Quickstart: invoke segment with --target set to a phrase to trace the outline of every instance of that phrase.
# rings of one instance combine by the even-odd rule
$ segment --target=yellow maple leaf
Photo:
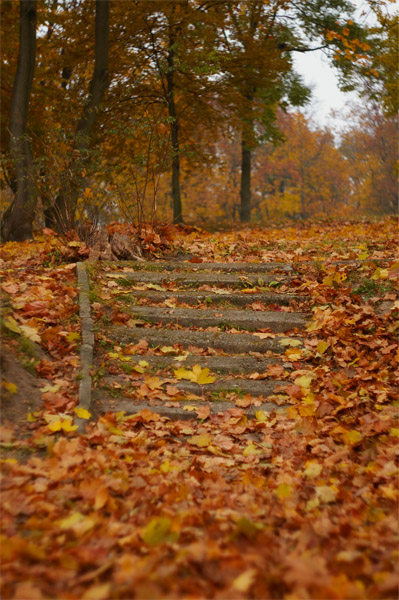
[[[254,455],[257,455],[261,453],[261,452],[258,448],[257,449],[253,443],[249,443],[243,451],[243,456],[246,457]]]
[[[53,432],[62,431],[60,430],[67,432],[75,431],[76,430],[78,426],[72,424],[72,420],[71,418],[67,418],[62,420],[61,419],[54,421],[48,424],[48,428]]]
[[[250,568],[244,572],[234,579],[232,586],[237,590],[241,592],[247,592],[253,584],[255,580],[257,572],[255,568]]]
[[[302,343],[300,340],[287,338],[282,338],[279,342],[281,345],[286,346],[293,347],[297,347],[302,345]]]
[[[288,348],[285,352],[285,356],[290,360],[300,360],[302,357],[302,353],[300,349],[296,348]]]
[[[353,446],[354,446],[361,442],[363,438],[363,435],[359,432],[355,430],[351,430],[344,433],[343,437],[346,444]]]
[[[90,419],[91,415],[91,413],[87,410],[81,407],[78,407],[74,409],[74,411],[77,417],[85,419]]]
[[[85,591],[82,597],[82,600],[107,600],[110,596],[111,583],[104,583],[102,584],[95,584]]]
[[[292,489],[291,485],[290,485],[286,483],[281,483],[277,488],[276,492],[279,499],[289,498],[291,494]]]
[[[178,350],[172,346],[162,346],[160,349],[160,350],[163,354],[174,353],[178,352]]]
[[[327,342],[323,341],[319,341],[316,349],[319,354],[324,354],[324,353],[328,347],[329,346]]]
[[[313,377],[310,373],[309,375],[303,375],[299,377],[294,380],[295,384],[301,387],[302,389],[307,390],[309,389],[312,381]]]
[[[306,467],[303,473],[303,475],[309,478],[313,478],[319,476],[323,468],[321,464],[316,462],[317,461],[307,461],[306,463]]]
[[[17,392],[18,388],[16,384],[12,382],[9,382],[4,380],[3,382],[2,380],[2,385],[9,393],[14,394]]]
[[[255,411],[255,416],[257,421],[262,422],[266,422],[268,419],[268,415],[262,410],[258,410],[260,411]]]
[[[172,523],[170,519],[166,517],[156,517],[151,520],[144,531],[141,537],[146,544],[152,547],[154,547],[165,541],[169,541],[175,537],[171,532],[171,527]]]
[[[215,382],[215,378],[209,374],[209,369],[207,368],[202,369],[199,365],[194,365],[191,371],[182,367],[178,369],[174,370],[174,374],[177,379],[184,379],[201,384],[201,385]]]
[[[70,515],[70,516],[65,518],[58,521],[58,526],[63,530],[67,530],[71,528],[75,525],[80,521],[84,519],[84,515],[79,512],[75,512]]]
[[[195,365],[193,368],[193,372],[195,376],[195,381],[200,384],[207,384],[215,382],[215,378],[208,373],[210,373],[209,368],[204,368],[202,369],[199,365]]]
[[[68,333],[67,337],[66,335],[66,340],[70,342],[81,339],[80,338],[80,334],[77,332],[73,332],[75,331]]]
[[[321,486],[316,486],[315,491],[316,491],[316,495],[319,500],[324,503],[330,503],[335,502],[338,490],[335,486],[328,486],[325,485]]]
[[[374,273],[371,277],[372,280],[376,280],[381,279],[383,280],[388,278],[388,269],[382,269],[378,267],[377,267]]]
[[[145,382],[148,387],[152,390],[158,389],[162,389],[162,387],[163,383],[159,377],[152,377],[147,375],[145,379]]]
[[[27,325],[22,325],[21,324],[20,329],[24,336],[34,342],[40,343],[41,339],[41,338],[36,329]]]
[[[209,433],[205,433],[203,434],[195,435],[188,439],[188,442],[199,447],[204,447],[208,446],[211,442],[212,441],[212,437]]]
[[[4,318],[3,322],[4,326],[15,333],[21,333],[21,330],[17,322],[13,318],[8,316],[9,317]]]

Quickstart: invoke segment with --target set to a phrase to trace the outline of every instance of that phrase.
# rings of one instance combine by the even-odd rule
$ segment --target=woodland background
[[[135,223],[155,220],[220,227],[237,221],[259,224],[309,218],[356,217],[394,213],[398,201],[397,180],[398,83],[397,78],[398,18],[383,2],[367,1],[364,8],[374,16],[372,28],[356,23],[355,4],[341,0],[299,2],[283,0],[254,0],[245,2],[222,0],[141,1],[131,0],[25,0],[21,3],[5,0],[1,1],[2,66],[1,161],[2,236],[5,241],[29,239],[33,229],[47,226],[62,232],[78,227],[95,227],[117,219]],[[321,47],[339,72],[341,89],[357,89],[363,100],[348,114],[345,128],[338,133],[318,125],[300,111],[308,103],[311,93],[293,67],[294,52],[309,52]]]

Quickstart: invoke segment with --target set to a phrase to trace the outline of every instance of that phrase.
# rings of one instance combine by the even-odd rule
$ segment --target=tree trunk
[[[242,148],[241,175],[240,197],[241,201],[240,210],[240,220],[242,223],[246,223],[250,221],[251,211],[251,165],[252,151],[246,144],[245,140],[243,139],[241,144]]]
[[[241,163],[240,208],[240,223],[246,223],[250,222],[251,214],[251,165],[252,153],[254,146],[254,123],[252,113],[252,106],[255,90],[251,90],[246,92],[244,96],[245,100],[245,110],[246,114],[242,121],[241,154]]]
[[[35,65],[36,43],[37,0],[20,0],[20,42],[17,69],[14,81],[12,96],[10,122],[10,150],[15,170],[16,184],[16,192],[14,200],[2,217],[1,230],[2,239],[6,241],[23,241],[32,237],[32,227],[36,206],[37,196],[33,170],[33,158],[30,140],[27,133],[27,118]]]
[[[79,159],[69,166],[68,173],[64,175],[64,179],[54,205],[46,211],[46,225],[53,227],[58,231],[63,232],[74,227],[75,214],[78,197],[84,183],[82,172],[89,158],[90,137],[98,115],[101,102],[109,84],[108,64],[109,46],[108,38],[109,28],[109,0],[96,0],[95,7],[95,60],[94,71],[89,90],[89,96],[80,119],[77,125],[75,137],[75,147],[79,152]]]
[[[168,112],[170,119],[170,125],[172,148],[172,185],[171,190],[173,209],[173,223],[177,224],[183,222],[181,197],[180,190],[180,170],[179,125],[176,113],[174,97],[174,38],[170,33],[169,40],[169,44],[167,60],[168,64],[167,81],[167,94]]]

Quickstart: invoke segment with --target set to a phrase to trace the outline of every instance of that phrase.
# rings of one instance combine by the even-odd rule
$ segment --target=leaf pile
[[[306,332],[303,349],[287,346],[294,367],[286,390],[292,402],[286,413],[257,412],[252,420],[238,407],[216,415],[205,412],[190,420],[172,422],[146,409],[135,415],[109,413],[90,423],[84,436],[75,434],[72,407],[48,407],[36,416],[30,437],[19,441],[9,433],[7,444],[19,451],[3,458],[1,563],[3,572],[2,598],[68,598],[72,599],[147,598],[392,598],[397,596],[398,475],[397,352],[398,309],[397,290],[398,264],[395,260],[395,224],[387,219],[380,223],[309,224],[298,230],[274,229],[217,234],[176,231],[175,247],[192,251],[201,259],[293,261],[299,274],[297,289],[312,295],[313,317]],[[25,326],[34,327],[59,370],[64,359],[64,376],[70,368],[66,356],[77,356],[66,337],[77,330],[68,320],[56,339],[63,341],[52,346],[42,319],[51,318],[50,327],[61,327],[56,314],[30,315],[19,297],[25,290],[7,291],[12,305],[6,316]],[[65,314],[73,314],[71,296],[61,291],[75,271],[61,267],[45,272],[65,300]],[[198,367],[176,369],[180,376],[195,381],[211,375]],[[44,273],[37,264],[35,272],[25,268],[22,276],[32,290]],[[6,286],[11,286],[11,278],[3,265]],[[47,299],[47,311],[53,310],[52,299]],[[58,385],[54,377],[49,376],[49,386]],[[62,315],[64,302],[56,298]]]

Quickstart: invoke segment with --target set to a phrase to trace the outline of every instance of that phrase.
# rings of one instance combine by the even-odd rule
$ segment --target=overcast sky
[[[340,126],[340,113],[343,120],[343,113],[349,102],[358,99],[357,94],[353,92],[349,93],[344,93],[339,90],[336,69],[332,68],[327,59],[321,51],[307,53],[295,53],[294,57],[296,70],[303,76],[305,83],[311,87],[313,92],[313,99],[306,108],[305,112],[310,115],[320,125]],[[338,112],[338,119],[332,119],[331,114],[332,109]]]
[[[336,70],[329,63],[321,50],[307,53],[294,53],[294,58],[296,69],[303,77],[306,84],[313,88],[313,99],[304,112],[310,115],[315,122],[321,125],[340,126],[344,125],[344,114],[349,107],[349,103],[360,99],[355,92],[344,93],[339,90]],[[357,21],[364,24],[372,25],[376,23],[376,17],[370,9],[369,3],[365,0],[352,0],[357,8],[355,15]],[[398,1],[386,4],[384,10],[391,14],[398,11]],[[332,110],[338,111],[337,118],[333,119],[331,115]]]

